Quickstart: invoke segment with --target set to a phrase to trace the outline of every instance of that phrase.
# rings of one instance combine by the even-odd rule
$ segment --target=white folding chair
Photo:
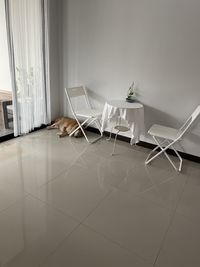
[[[148,133],[152,136],[154,140],[157,145],[150,153],[147,158],[145,162],[145,164],[147,164],[154,160],[156,158],[163,153],[169,161],[176,171],[181,171],[182,163],[182,159],[180,155],[176,149],[174,148],[174,144],[180,141],[186,132],[199,115],[200,113],[200,104],[194,111],[192,114],[186,121],[180,129],[176,129],[160,125],[155,124],[149,129]],[[172,148],[175,153],[178,157],[180,161],[178,169],[170,158],[166,151],[166,150],[170,148]],[[160,151],[156,154],[157,155],[151,156],[153,152],[157,150],[159,148],[160,148]],[[161,140],[163,141],[159,141],[159,138],[163,139]],[[165,148],[163,145],[166,144]]]
[[[71,132],[69,136],[72,136],[78,129],[82,129],[81,130],[88,143],[93,143],[97,141],[101,138],[102,138],[103,134],[101,130],[100,117],[102,116],[102,112],[96,109],[93,109],[90,104],[87,93],[85,87],[81,86],[80,87],[66,88],[65,87],[65,91],[71,110],[73,115],[77,122],[79,126],[73,131]],[[89,141],[89,140],[84,130],[85,129],[90,125],[94,123],[95,124],[100,132],[100,137],[99,137],[92,141]],[[86,108],[78,110],[75,110],[74,106],[72,102],[72,98],[78,98],[80,97],[84,97]],[[78,117],[79,117],[86,119],[82,122],[79,121]]]

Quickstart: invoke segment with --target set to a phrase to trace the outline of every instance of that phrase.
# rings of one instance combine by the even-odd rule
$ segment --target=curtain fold
[[[49,66],[49,39],[48,34],[49,30],[48,23],[48,0],[5,0],[5,4],[7,27],[8,42],[13,96],[14,129],[15,136],[28,133],[36,127],[49,123],[51,119],[50,108]]]

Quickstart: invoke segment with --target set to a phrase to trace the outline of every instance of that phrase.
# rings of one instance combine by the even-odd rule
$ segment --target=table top
[[[110,100],[106,102],[108,103],[106,104],[110,105],[114,107],[121,108],[130,109],[134,109],[143,108],[143,105],[140,103],[136,102],[130,103],[125,101],[127,100]]]

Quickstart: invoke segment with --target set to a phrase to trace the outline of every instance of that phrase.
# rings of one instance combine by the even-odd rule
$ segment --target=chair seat
[[[94,109],[81,109],[83,110],[78,110],[76,111],[76,115],[79,116],[91,118],[93,118],[97,117],[102,116],[102,112],[100,110]]]
[[[177,129],[172,128],[160,125],[154,124],[149,130],[148,132],[150,135],[158,137],[163,138],[170,140],[174,140],[180,136],[180,131]]]

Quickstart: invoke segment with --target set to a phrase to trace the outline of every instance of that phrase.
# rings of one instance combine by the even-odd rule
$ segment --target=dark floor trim
[[[200,163],[200,157],[186,153],[178,151],[182,158],[195,162]],[[136,145],[143,147],[151,149],[151,150],[155,148],[157,146],[155,145],[147,142],[141,141]],[[117,139],[126,142],[130,142],[130,138],[125,136],[119,135],[118,135]],[[87,129],[92,132],[97,133],[99,133],[98,129],[92,127],[88,127]],[[176,155],[173,150],[169,149],[168,148],[167,153],[171,155],[176,156]],[[104,133],[105,136],[109,136],[110,134],[110,132],[106,131]],[[110,137],[114,138],[115,136],[115,134],[111,134],[113,135]]]
[[[45,128],[47,127],[47,125],[43,124],[39,127],[33,128],[35,129],[31,131],[31,133]]]
[[[182,158],[195,162],[200,163],[200,157],[186,153],[182,152],[179,151],[180,154]],[[147,142],[141,141],[136,145],[151,149],[153,149],[157,146],[155,145]],[[15,134],[11,134],[1,137],[0,138],[0,143],[15,138],[14,135]],[[125,136],[119,135],[118,136],[118,140],[119,140],[130,143],[130,138]],[[98,129],[92,127],[88,127],[87,130],[91,131],[89,132],[99,133]],[[46,125],[41,125],[41,126],[36,128],[32,131],[30,132],[33,132],[46,128]],[[166,151],[171,155],[177,156],[176,155],[173,150],[169,149]],[[109,136],[110,134],[110,132],[106,131],[104,133],[105,136]],[[111,137],[114,138],[115,136],[115,134],[112,134]]]
[[[0,138],[0,143],[3,142],[7,141],[14,138],[18,138],[14,136],[14,133],[12,133],[1,137]],[[43,129],[47,127],[47,125],[42,125],[39,127],[33,128],[35,129],[30,132],[30,133]]]
[[[10,133],[12,134],[8,134],[4,136],[1,136],[0,138],[0,143],[6,141],[7,141],[14,138],[14,133]]]

